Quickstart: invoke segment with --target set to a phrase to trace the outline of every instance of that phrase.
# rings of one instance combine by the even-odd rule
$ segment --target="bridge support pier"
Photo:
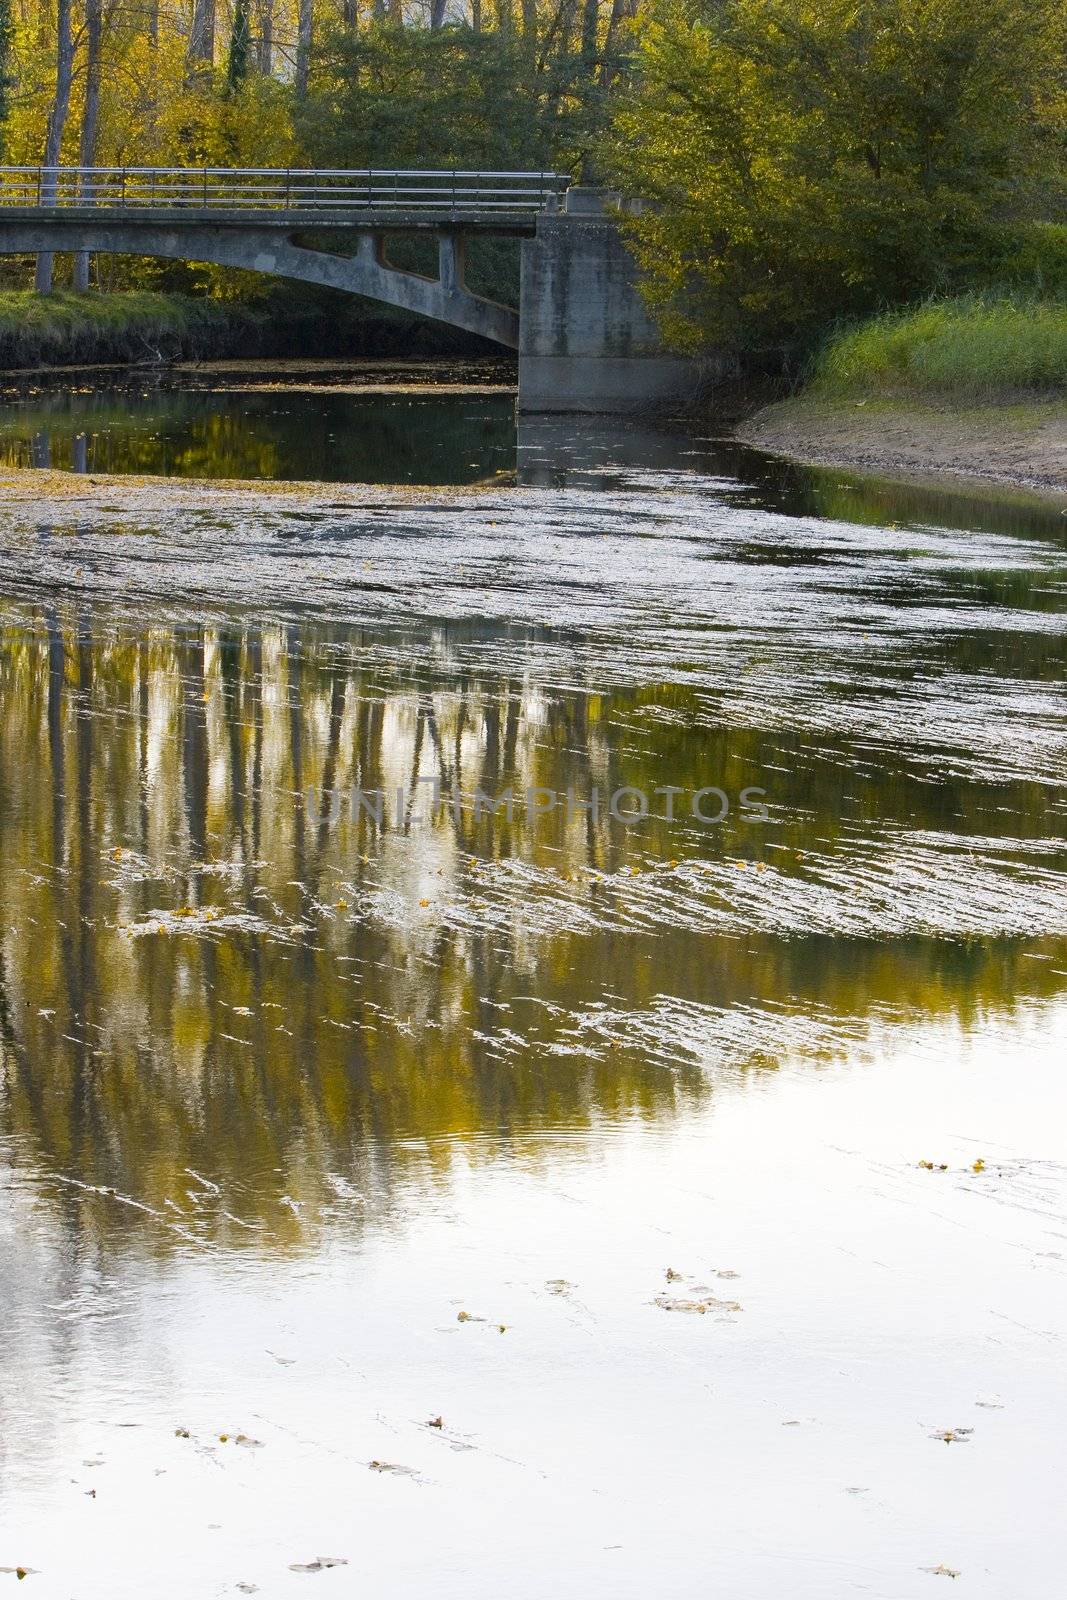
[[[663,413],[692,399],[696,391],[699,371],[696,362],[667,353],[638,293],[635,265],[615,222],[605,211],[605,192],[574,187],[567,192],[565,213],[538,217],[535,238],[523,240],[519,329],[519,410],[524,412]]]

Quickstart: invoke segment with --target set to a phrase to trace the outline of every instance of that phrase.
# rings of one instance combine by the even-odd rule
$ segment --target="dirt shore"
[[[804,397],[767,406],[735,429],[740,441],[805,463],[852,468],[898,478],[945,479],[1012,486],[1052,497],[1067,506],[1067,399],[976,408],[924,406],[900,401],[820,400]]]

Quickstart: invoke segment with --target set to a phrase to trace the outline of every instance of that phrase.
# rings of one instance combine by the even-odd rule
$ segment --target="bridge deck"
[[[42,167],[0,167],[0,215],[9,220],[61,219],[191,225],[239,223],[283,227],[438,229],[459,223],[471,231],[532,232],[538,215],[556,211],[570,180],[566,175],[544,172],[373,169],[129,168]]]
[[[77,225],[180,228],[202,227],[263,228],[290,234],[297,232],[437,232],[456,228],[465,233],[512,237],[532,237],[535,232],[538,212],[500,210],[485,214],[442,207],[409,210],[382,206],[329,209],[243,210],[209,207],[167,207],[95,205],[32,206],[4,204],[0,199],[0,224],[39,223],[46,221],[76,229]]]

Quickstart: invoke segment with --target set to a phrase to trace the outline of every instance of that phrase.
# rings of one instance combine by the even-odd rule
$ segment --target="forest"
[[[1059,0],[489,0],[0,0],[0,139],[4,164],[553,168],[647,201],[627,225],[648,300],[670,343],[682,350],[727,349],[764,368],[803,357],[839,323],[939,296],[974,294],[1067,295],[1067,19]],[[324,295],[210,266],[84,255],[0,260],[0,337],[69,347],[93,320],[117,338],[124,314],[100,308],[98,291],[124,295],[132,321],[217,342],[227,319],[191,313],[190,299],[230,307],[245,340],[252,320],[307,329],[323,311]],[[495,245],[474,266],[484,291],[513,299],[518,281],[514,247]],[[56,300],[27,316],[29,287]]]

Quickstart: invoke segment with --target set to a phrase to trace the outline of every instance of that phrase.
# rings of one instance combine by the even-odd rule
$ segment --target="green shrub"
[[[950,300],[930,301],[912,309],[888,313],[832,335],[814,364],[811,391],[822,395],[883,393],[955,397],[976,400],[1036,392],[1067,391],[1067,301],[966,296]]]

